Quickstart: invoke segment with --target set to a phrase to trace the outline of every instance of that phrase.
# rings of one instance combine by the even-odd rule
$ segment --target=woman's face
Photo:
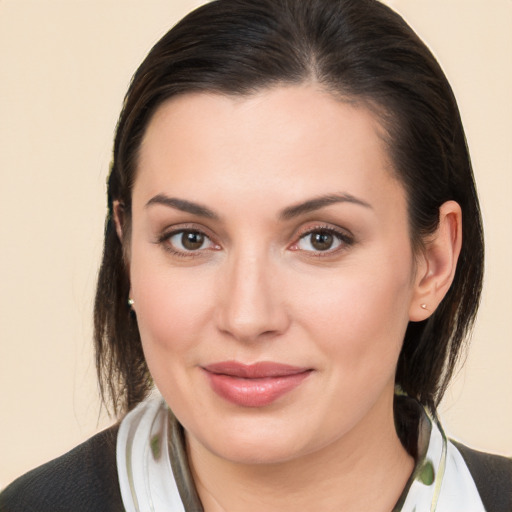
[[[130,251],[131,292],[147,362],[155,383],[186,430],[191,443],[228,460],[243,462],[280,462],[361,439],[391,424],[395,368],[417,288],[414,260],[409,235],[405,192],[394,176],[378,122],[367,109],[341,102],[312,86],[281,86],[247,97],[197,93],[175,98],[159,108],[149,125],[142,144],[133,194],[133,220]]]

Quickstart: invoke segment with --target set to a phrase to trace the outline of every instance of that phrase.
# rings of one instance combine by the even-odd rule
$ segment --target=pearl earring
[[[420,306],[422,309],[427,310],[427,305],[424,303],[423,302]]]
[[[130,307],[132,307],[134,304],[134,300],[132,298],[128,298],[128,301],[127,302]]]

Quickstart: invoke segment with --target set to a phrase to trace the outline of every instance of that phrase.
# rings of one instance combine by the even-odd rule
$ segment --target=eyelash
[[[302,250],[298,246],[300,241],[313,234],[319,233],[331,235],[339,242],[339,245],[333,249],[310,251],[302,251],[313,257],[327,257],[347,249],[355,243],[353,236],[345,231],[326,225],[322,225],[318,226],[315,226],[306,230],[300,234],[296,242],[295,241],[289,249],[296,251]]]
[[[299,234],[298,239],[287,248],[293,251],[301,251],[315,257],[326,257],[337,253],[346,249],[354,244],[354,240],[353,236],[344,231],[335,228],[331,226],[322,225],[320,226],[315,226]],[[158,244],[163,246],[164,250],[176,256],[186,258],[193,258],[203,256],[205,251],[215,251],[221,249],[220,245],[216,244],[209,235],[202,230],[194,227],[188,227],[184,226],[162,234],[157,241]],[[298,246],[303,239],[316,233],[332,235],[340,244],[333,249],[312,251],[306,250],[301,250]],[[210,242],[213,246],[205,249],[201,249],[185,251],[181,250],[175,248],[170,241],[173,236],[182,235],[186,233],[195,234],[203,236],[205,240]]]
[[[219,250],[220,246],[214,242],[210,236],[206,234],[203,230],[192,227],[183,226],[178,229],[163,233],[156,242],[163,247],[168,252],[175,256],[186,258],[193,258],[202,256],[205,250]],[[204,237],[205,241],[209,241],[214,247],[206,249],[190,250],[187,251],[176,249],[170,241],[173,236],[186,234],[185,233],[200,235]]]

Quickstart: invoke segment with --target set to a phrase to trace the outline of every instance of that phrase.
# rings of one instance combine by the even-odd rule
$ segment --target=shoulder
[[[20,477],[7,487],[0,495],[0,512],[101,512],[123,510],[117,475],[116,458],[116,444],[118,424],[91,438],[64,455],[41,466]]]
[[[472,449],[458,442],[452,441],[462,456],[472,476],[477,487],[484,505],[489,512],[510,512],[512,509],[512,459],[498,455],[483,452]]]

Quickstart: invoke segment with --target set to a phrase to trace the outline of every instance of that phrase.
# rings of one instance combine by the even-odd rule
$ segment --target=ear
[[[125,214],[124,205],[118,200],[113,201],[113,219],[116,231],[117,236],[123,248],[123,258],[127,273],[129,274],[130,263],[126,245],[123,238],[125,234],[123,230],[125,225]],[[132,294],[131,285],[130,286],[128,294],[128,298],[131,302],[128,303],[131,309],[134,310],[134,306],[132,298]]]
[[[426,243],[424,250],[418,259],[414,293],[410,306],[409,317],[410,321],[422,321],[432,315],[448,291],[453,281],[462,242],[462,212],[459,204],[454,201],[447,201],[439,208],[439,224],[437,230]]]
[[[120,201],[117,200],[113,202],[113,219],[116,231],[117,236],[122,246],[123,252],[123,257],[126,268],[129,269],[130,256],[129,251],[129,245],[126,240],[127,236],[126,216],[126,212],[124,206]]]
[[[124,205],[118,200],[113,201],[113,220],[115,225],[116,233],[122,245],[123,242],[123,238],[124,214]]]

